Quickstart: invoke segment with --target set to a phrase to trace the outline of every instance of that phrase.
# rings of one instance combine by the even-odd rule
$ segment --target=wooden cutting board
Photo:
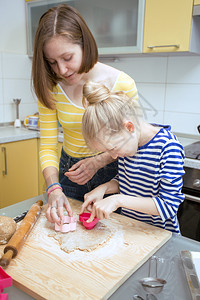
[[[60,300],[67,299],[88,299],[106,299],[132,274],[172,236],[171,232],[160,229],[118,214],[113,213],[111,217],[107,222],[107,226],[112,225],[116,230],[115,234],[111,237],[109,241],[98,248],[90,252],[85,252],[77,250],[71,253],[67,253],[60,249],[58,242],[53,238],[45,234],[45,227],[52,226],[49,222],[43,223],[45,208],[44,206],[42,213],[16,258],[12,260],[10,264],[5,270],[13,279],[13,284],[36,299]],[[74,212],[80,212],[81,202],[71,199],[70,203]],[[3,246],[0,246],[0,253],[3,253]]]

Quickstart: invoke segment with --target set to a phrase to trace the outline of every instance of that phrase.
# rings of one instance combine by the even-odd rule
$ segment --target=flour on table
[[[54,232],[50,234],[49,235],[59,242],[60,248],[66,252],[68,253],[72,252],[76,250],[85,251],[91,251],[96,249],[105,243],[111,238],[113,234],[112,230],[100,221],[97,224],[92,230],[87,230],[82,224],[77,221],[77,227],[76,231],[65,233],[58,232]]]

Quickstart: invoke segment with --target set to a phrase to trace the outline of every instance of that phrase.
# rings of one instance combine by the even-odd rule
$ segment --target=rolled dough
[[[0,244],[6,244],[12,236],[16,230],[17,225],[15,221],[11,218],[6,216],[0,216]]]
[[[91,251],[96,249],[104,244],[109,241],[109,240],[112,236],[114,234],[113,230],[108,227],[100,221],[97,224],[93,229],[89,230],[87,230],[78,220],[77,224],[77,228],[76,231],[66,233],[56,232],[50,233],[49,235],[59,242],[60,248],[64,251],[68,253],[72,252],[76,250],[85,251]]]

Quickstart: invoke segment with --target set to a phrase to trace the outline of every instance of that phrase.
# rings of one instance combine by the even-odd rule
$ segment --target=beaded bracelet
[[[54,185],[59,185],[61,188],[61,184],[59,183],[54,183],[50,184],[46,189],[46,193],[50,187]]]
[[[61,189],[63,191],[62,187],[58,186],[53,188],[47,193],[47,197],[49,197],[50,193],[55,190],[57,189]]]

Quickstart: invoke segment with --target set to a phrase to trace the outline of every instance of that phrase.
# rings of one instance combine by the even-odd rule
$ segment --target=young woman
[[[44,177],[47,185],[48,207],[46,216],[49,221],[59,223],[63,216],[63,211],[65,207],[70,217],[72,213],[67,197],[69,197],[83,201],[84,194],[96,187],[100,184],[109,180],[117,173],[117,162],[106,152],[92,152],[87,146],[82,135],[81,126],[84,109],[82,105],[82,91],[84,83],[89,80],[96,82],[102,82],[110,89],[114,91],[124,91],[129,97],[133,97],[133,101],[137,101],[137,91],[134,80],[124,73],[119,70],[98,62],[98,52],[96,43],[89,29],[77,10],[64,4],[48,10],[40,19],[35,38],[34,47],[32,69],[32,79],[34,90],[38,99],[38,106],[40,118],[40,159]],[[63,147],[59,163],[58,159],[57,150],[58,138],[58,120],[63,128]]]
[[[82,129],[83,135],[89,147],[94,150],[102,152],[108,152],[113,159],[118,159],[118,175],[113,179],[99,186],[85,195],[85,201],[82,207],[80,214],[86,209],[91,211],[91,216],[88,222],[92,221],[94,217],[101,219],[108,218],[111,213],[118,208],[122,206],[122,214],[147,223],[169,230],[176,233],[180,233],[177,215],[177,211],[179,206],[184,199],[184,195],[181,193],[184,157],[184,151],[182,146],[172,132],[170,126],[153,125],[146,122],[141,118],[137,107],[133,101],[124,93],[109,91],[109,89],[102,84],[89,82],[84,85],[83,91],[86,109],[83,118]],[[105,194],[114,194],[107,197],[103,199]]]

